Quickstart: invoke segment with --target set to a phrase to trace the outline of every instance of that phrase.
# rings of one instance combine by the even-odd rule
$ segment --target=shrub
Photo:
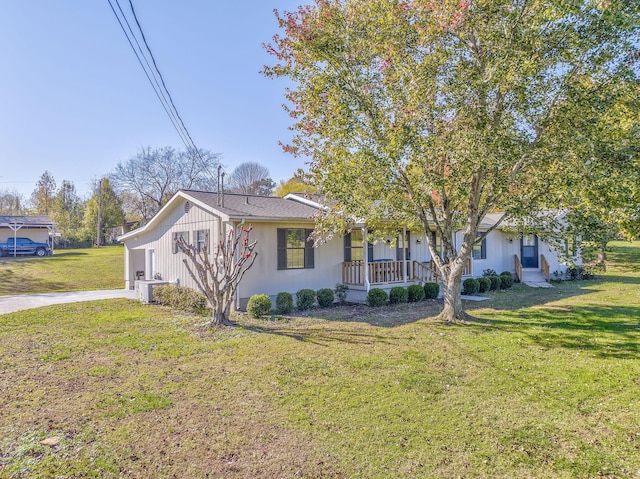
[[[174,285],[161,285],[153,288],[153,298],[156,303],[179,310],[199,314],[203,314],[207,308],[207,302],[206,298],[202,293],[186,287]]]
[[[408,296],[408,302],[417,302],[422,301],[425,297],[425,291],[423,287],[419,285],[415,284],[411,285],[407,288]]]
[[[480,277],[482,278],[478,278],[479,284],[479,292],[485,292],[490,290],[492,283],[491,279],[488,277]]]
[[[371,306],[375,306],[375,307],[384,305],[388,299],[388,295],[383,289],[379,288],[373,288],[368,291],[367,297],[367,303]]]
[[[507,289],[512,287],[514,283],[514,279],[510,272],[507,276],[507,274],[502,274],[500,275],[501,283],[501,288],[503,289]]]
[[[328,288],[323,288],[317,291],[317,302],[320,307],[328,307],[333,305],[334,299],[334,294],[332,290]]]
[[[486,269],[484,270],[483,271],[483,277],[497,276],[497,272],[495,270],[491,269]]]
[[[346,304],[347,292],[349,289],[348,285],[343,284],[341,283],[337,283],[335,287],[335,292],[337,299],[340,304]]]
[[[502,271],[504,272],[500,273],[500,276],[508,276],[513,277],[513,274],[509,271]]]
[[[423,287],[425,294],[425,298],[428,299],[435,299],[438,297],[439,291],[439,284],[434,282],[426,282]]]
[[[463,281],[463,289],[462,294],[468,295],[472,295],[478,293],[480,286],[479,282],[477,279],[473,278],[468,278]]]
[[[293,297],[290,293],[286,292],[279,292],[276,297],[276,312],[279,314],[290,314],[294,307]]]
[[[272,306],[270,297],[265,294],[257,294],[250,297],[247,306],[247,312],[255,318],[259,318],[265,315],[270,313]]]
[[[502,284],[501,277],[497,275],[492,275],[494,276],[489,276],[490,282],[491,280],[491,285],[490,290],[493,291],[500,289]]]
[[[408,292],[406,288],[400,286],[396,286],[391,288],[389,296],[389,302],[392,304],[399,303],[403,303],[408,301]]]
[[[315,292],[311,289],[300,289],[296,294],[296,304],[298,309],[304,311],[312,308],[315,302]]]

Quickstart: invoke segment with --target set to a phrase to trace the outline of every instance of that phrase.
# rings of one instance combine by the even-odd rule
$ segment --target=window
[[[173,254],[175,254],[179,252],[178,241],[182,238],[188,245],[189,241],[189,236],[188,232],[181,231],[179,232],[174,232],[173,235]]]
[[[205,247],[209,247],[209,230],[199,230],[195,232],[195,236],[196,248],[198,253],[202,252]]]
[[[404,259],[409,260],[411,259],[410,244],[411,239],[410,232],[406,230],[406,235],[404,239],[404,257],[403,254],[403,244],[402,235],[396,237],[396,260],[400,261]]]
[[[472,251],[472,257],[474,260],[487,259],[486,250],[486,237],[479,243],[474,243]],[[477,237],[479,237],[484,233],[478,233]]]
[[[293,269],[307,269],[314,268],[314,251],[313,244],[307,241],[313,230],[300,228],[292,229],[279,228],[277,231],[277,264],[278,270]]]
[[[364,261],[364,246],[363,233],[361,229],[355,229],[344,236],[344,261],[347,262]],[[367,244],[367,251],[368,261],[373,261],[373,244],[369,242]]]
[[[432,237],[431,238],[432,244],[433,244],[438,255],[442,257],[443,252],[442,243],[442,239],[440,235],[438,235],[436,231],[432,231],[431,233]]]
[[[574,238],[570,238],[565,240],[565,254],[568,256],[577,256],[578,252],[578,241]]]

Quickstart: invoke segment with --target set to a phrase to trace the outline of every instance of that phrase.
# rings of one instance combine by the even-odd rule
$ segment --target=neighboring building
[[[55,231],[55,225],[48,216],[0,216],[0,243],[6,243],[9,238],[28,238],[35,242],[42,243],[49,243],[53,251],[53,239]]]
[[[437,280],[424,232],[399,231],[398,236],[373,244],[366,242],[367,225],[359,225],[348,234],[331,240],[316,248],[306,240],[314,228],[314,218],[320,206],[318,197],[290,194],[282,198],[181,190],[145,225],[118,238],[125,245],[125,280],[127,288],[133,289],[137,280],[161,280],[196,288],[183,263],[184,255],[175,247],[174,238],[184,237],[187,242],[213,251],[221,235],[241,224],[252,224],[251,240],[257,240],[258,257],[238,288],[236,307],[243,309],[251,295],[262,293],[273,297],[285,290],[293,294],[302,288],[319,289],[342,283],[349,285],[349,300],[363,300],[370,287],[390,288],[394,286]],[[506,271],[523,274],[517,265],[521,263],[527,272],[543,281],[541,267],[548,272],[565,270],[558,257],[549,246],[534,236],[515,238],[498,228],[490,233],[475,249],[464,276],[482,276],[483,270],[492,269],[499,273]],[[484,219],[480,229],[485,231],[499,220],[500,215],[490,214]],[[456,241],[459,245],[462,237],[456,234]],[[441,242],[434,236],[437,245]]]

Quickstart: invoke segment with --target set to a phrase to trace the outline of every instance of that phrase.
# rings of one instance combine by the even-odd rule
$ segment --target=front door
[[[538,257],[538,237],[535,235],[524,235],[521,240],[521,248],[522,268],[539,268]]]

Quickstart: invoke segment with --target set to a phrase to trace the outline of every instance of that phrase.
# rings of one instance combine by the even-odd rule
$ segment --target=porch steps
[[[539,268],[522,268],[522,282],[526,285],[531,287],[542,288],[549,288],[554,286],[547,282],[543,274]]]

